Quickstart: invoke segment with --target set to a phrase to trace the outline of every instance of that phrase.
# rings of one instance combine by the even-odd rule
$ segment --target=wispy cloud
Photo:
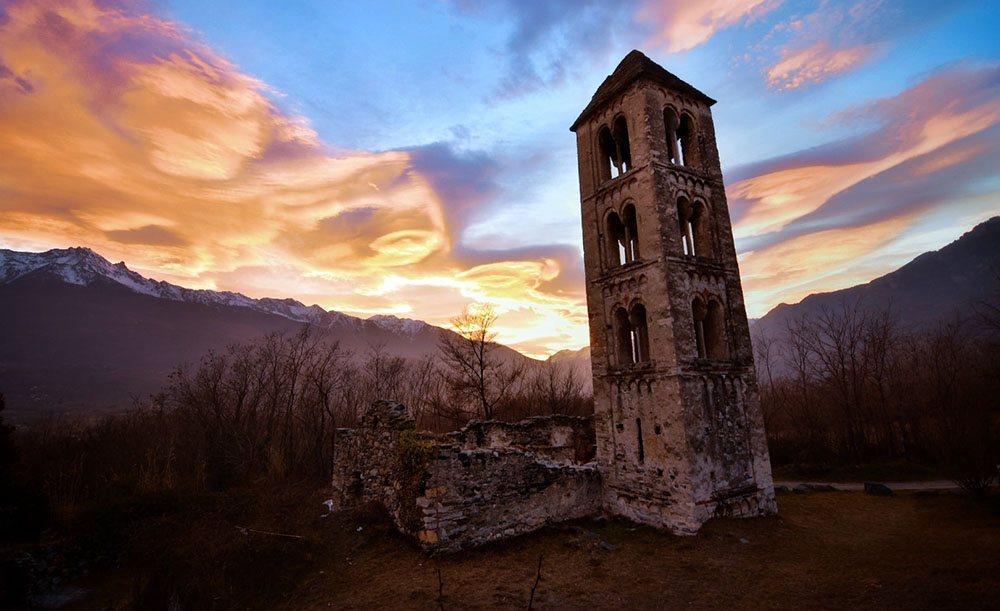
[[[669,54],[691,49],[707,41],[719,30],[742,22],[751,21],[774,10],[782,4],[782,0],[706,0],[698,2],[692,2],[680,0],[641,0],[637,15],[638,20],[655,28],[655,34],[649,42],[657,46],[664,46]]]
[[[454,0],[456,6],[467,15],[503,22],[510,22],[511,30],[504,49],[498,51],[498,60],[507,65],[491,97],[505,99],[514,98],[564,84],[566,80],[577,76],[595,60],[602,59],[615,46],[617,30],[627,25],[629,16],[629,3],[605,2],[601,0],[552,0],[541,2],[534,0],[508,0],[494,1],[472,0]]]
[[[304,119],[283,114],[269,99],[268,85],[244,73],[181,27],[138,11],[81,0],[8,3],[0,29],[0,183],[4,191],[0,223],[4,246],[35,249],[82,244],[154,276],[191,286],[242,291],[255,296],[290,296],[355,313],[393,312],[444,324],[472,300],[492,300],[501,307],[501,339],[535,354],[586,343],[585,308],[578,274],[579,255],[555,248],[488,252],[460,244],[464,229],[493,196],[491,159],[481,154],[456,154],[445,145],[376,153],[338,150],[322,141]]]
[[[894,97],[881,99],[850,109],[832,118],[835,122],[877,121],[877,128],[867,134],[737,170],[728,191],[734,218],[734,231],[744,255],[741,263],[749,301],[758,313],[781,300],[793,300],[815,290],[830,290],[868,279],[877,266],[863,260],[905,230],[912,220],[946,206],[952,200],[970,196],[970,187],[993,175],[1000,144],[1000,66],[953,65]],[[887,272],[899,261],[886,261],[879,273]]]
[[[805,88],[851,72],[871,63],[888,50],[896,40],[934,20],[939,15],[955,8],[961,3],[934,3],[923,0],[908,3],[901,0],[854,0],[847,2],[820,2],[812,12],[789,14],[780,19],[753,49],[753,55],[746,53],[743,59],[764,64],[762,70],[767,86],[774,91],[788,91]]]
[[[821,41],[808,47],[796,50],[786,49],[782,51],[782,60],[768,68],[766,74],[768,86],[778,91],[789,90],[816,83],[853,69],[873,56],[879,47],[876,43],[841,49],[831,49],[828,41]]]

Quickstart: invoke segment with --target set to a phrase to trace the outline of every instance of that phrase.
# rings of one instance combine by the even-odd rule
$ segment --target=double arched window
[[[687,113],[678,114],[673,108],[667,107],[663,113],[666,138],[668,159],[671,163],[691,167],[698,167],[699,163],[698,157],[697,130],[693,118]]]
[[[606,126],[602,127],[598,135],[598,142],[600,165],[600,177],[602,181],[617,177],[631,169],[632,165],[628,128],[627,123],[624,116],[619,116],[614,122],[611,130]]]
[[[623,208],[621,217],[617,212],[612,212],[608,215],[606,223],[607,253],[607,262],[609,267],[621,266],[639,260],[639,251],[636,210],[634,205],[630,203]]]
[[[691,201],[686,197],[682,196],[678,198],[677,208],[682,247],[682,253],[687,256],[711,257],[712,253],[708,215],[704,202],[698,201]]]
[[[725,333],[725,323],[722,305],[715,297],[703,298],[699,296],[692,301],[692,310],[698,359],[724,360],[728,358],[728,351]]]
[[[650,361],[646,309],[641,303],[636,303],[628,310],[622,306],[617,309],[614,314],[618,364],[624,366]]]

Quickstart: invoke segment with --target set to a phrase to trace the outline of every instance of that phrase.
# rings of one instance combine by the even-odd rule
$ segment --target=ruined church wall
[[[601,479],[596,463],[586,461],[593,457],[594,437],[592,419],[567,416],[537,417],[518,423],[476,422],[443,438],[417,433],[403,405],[384,401],[375,403],[362,418],[358,429],[339,431],[333,479],[335,509],[347,509],[374,502],[386,507],[399,530],[417,538],[427,551],[453,551],[532,531],[547,524],[598,514],[601,510]]]
[[[423,527],[417,534],[423,547],[439,551],[453,551],[533,531],[547,524],[594,515],[601,511],[601,488],[599,472],[594,464],[579,465],[556,462],[515,448],[465,450],[444,446],[430,465],[426,492],[415,501],[422,511]]]

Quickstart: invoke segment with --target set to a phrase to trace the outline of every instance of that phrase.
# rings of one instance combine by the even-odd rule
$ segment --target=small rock
[[[812,491],[812,486],[808,484],[804,483],[800,483],[794,487],[793,492],[800,494],[808,493]]]
[[[775,494],[776,493],[786,493],[790,492],[789,488],[787,486],[783,485],[778,485],[774,487]]]
[[[583,531],[583,536],[590,538],[598,538],[598,536],[596,533],[588,531]]]
[[[356,529],[356,532],[362,532],[363,528],[364,527],[360,526]]]
[[[749,540],[745,538],[740,538],[739,541],[743,544],[748,544],[749,542]]]
[[[612,544],[605,541],[601,541],[599,545],[599,547],[605,550],[612,551],[616,550],[616,546]]]
[[[892,496],[893,494],[892,490],[884,484],[876,482],[864,482],[864,489],[866,493],[874,495],[887,496]]]

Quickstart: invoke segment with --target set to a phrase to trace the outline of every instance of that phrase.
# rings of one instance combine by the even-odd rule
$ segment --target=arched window
[[[707,308],[701,297],[696,297],[692,302],[692,306],[697,354],[697,358],[707,358],[707,353],[705,343],[705,319],[707,315]]]
[[[711,299],[708,303],[704,329],[705,337],[706,351],[709,359],[723,360],[728,358],[728,351],[725,336],[725,323],[722,305],[717,300]]]
[[[626,366],[649,361],[649,342],[645,307],[641,304],[634,304],[630,311],[620,306],[615,312],[614,324],[617,347],[617,361],[619,365]]]
[[[628,203],[623,210],[624,220],[615,212],[609,213],[606,220],[606,259],[608,267],[617,267],[636,261],[639,257],[638,235],[636,213],[634,205]]]
[[[723,360],[728,359],[728,351],[725,336],[725,323],[722,304],[712,297],[706,302],[700,297],[696,297],[692,302],[692,309],[697,350],[697,356],[702,359]]]
[[[606,127],[602,127],[598,134],[599,157],[600,161],[599,168],[601,181],[605,181],[617,177],[620,173],[620,162],[618,157],[617,146],[615,140],[612,136],[611,131]]]
[[[636,418],[636,428],[638,451],[638,463],[644,463],[644,446],[642,432],[642,426],[640,418]]]
[[[614,122],[612,131],[605,126],[601,128],[598,134],[599,162],[600,180],[605,181],[617,177],[631,169],[632,165],[629,137],[627,123],[624,116],[619,116]]]
[[[629,317],[631,329],[631,340],[633,356],[633,363],[649,362],[649,348],[648,333],[646,311],[642,304],[635,304],[632,308]]]
[[[690,115],[686,114],[681,115],[679,125],[676,131],[676,135],[679,151],[677,156],[678,160],[677,163],[690,167],[698,167],[697,138],[696,130],[694,122]]]
[[[682,254],[690,256],[710,257],[712,252],[708,218],[705,203],[698,201],[692,202],[684,197],[680,197],[677,204],[679,227],[682,245]]]
[[[663,113],[667,150],[667,156],[670,163],[678,164],[680,163],[677,131],[680,125],[680,121],[675,111],[671,107],[666,107]]]
[[[619,365],[624,366],[634,363],[632,356],[632,346],[631,327],[628,312],[623,308],[618,308],[615,312],[614,318],[616,323],[614,324],[617,346],[617,361]]]
[[[613,136],[617,146],[618,154],[618,158],[620,161],[620,169],[621,173],[627,172],[632,166],[628,128],[626,120],[624,116],[619,116],[614,123]]]
[[[631,204],[627,204],[623,210],[625,238],[625,248],[626,262],[632,262],[639,260],[639,251],[637,221],[637,216],[635,206]]]
[[[626,227],[619,216],[616,212],[611,212],[607,218],[606,238],[607,248],[607,263],[608,267],[615,267],[623,265],[628,261],[628,253],[626,231]]]

